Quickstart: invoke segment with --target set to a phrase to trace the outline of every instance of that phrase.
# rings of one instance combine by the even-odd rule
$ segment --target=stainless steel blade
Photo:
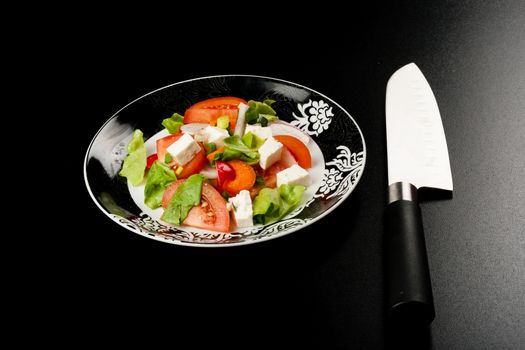
[[[388,81],[386,95],[386,120],[389,185],[399,182],[408,182],[419,188],[424,187],[442,189],[452,191],[453,187],[448,151],[441,118],[436,100],[430,87],[423,74],[413,62],[396,71]]]

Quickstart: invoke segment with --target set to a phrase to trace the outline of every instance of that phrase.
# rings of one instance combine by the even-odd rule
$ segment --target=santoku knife
[[[423,74],[413,62],[396,71],[388,81],[386,93],[386,124],[388,163],[388,202],[386,213],[385,249],[386,253],[385,268],[386,276],[386,300],[389,317],[394,320],[401,320],[420,324],[432,322],[435,316],[432,292],[420,210],[417,193],[420,188],[433,188],[449,191],[453,189],[449,158],[444,131],[437,103],[430,87]]]

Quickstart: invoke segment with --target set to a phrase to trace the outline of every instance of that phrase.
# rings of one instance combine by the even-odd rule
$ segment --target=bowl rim
[[[300,87],[313,92],[327,99],[343,111],[352,121],[359,132],[363,147],[363,160],[361,172],[352,188],[342,196],[340,201],[323,212],[318,216],[309,220],[307,226],[325,217],[342,204],[350,195],[358,185],[362,177],[366,167],[367,152],[365,140],[363,134],[359,125],[347,110],[331,98],[309,87],[283,79],[260,75],[240,74],[224,74],[222,75],[216,75],[204,76],[185,80],[166,85],[144,94],[128,103],[113,114],[99,129],[93,137],[87,148],[83,164],[83,172],[85,185],[91,198],[98,208],[113,222],[128,230],[147,238],[162,242],[180,246],[199,247],[215,248],[247,245],[272,240],[300,230],[305,227],[303,225],[295,226],[271,236],[267,236],[254,240],[250,240],[228,243],[212,243],[186,242],[178,240],[169,240],[153,235],[148,234],[139,230],[134,230],[124,223],[114,217],[103,208],[93,193],[89,184],[87,170],[88,156],[94,143],[96,138],[108,123],[117,117],[120,112],[140,99],[164,89],[174,86],[194,81],[217,78],[239,77],[263,79],[267,79],[289,84]]]

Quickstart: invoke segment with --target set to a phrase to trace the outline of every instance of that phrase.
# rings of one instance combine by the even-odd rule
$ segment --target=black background
[[[518,349],[524,345],[524,259],[525,189],[525,7],[522,1],[495,2],[465,1],[408,2],[404,1],[352,10],[311,8],[305,13],[284,14],[271,6],[262,5],[258,11],[226,10],[250,24],[222,23],[213,12],[193,12],[193,21],[181,21],[188,13],[173,9],[171,21],[160,28],[142,21],[153,17],[148,11],[132,17],[119,13],[119,22],[113,24],[113,15],[100,15],[103,11],[80,23],[78,36],[56,63],[67,65],[69,102],[83,118],[77,160],[74,164],[79,193],[71,209],[72,224],[67,231],[56,235],[62,240],[55,269],[72,269],[59,275],[65,286],[58,294],[66,311],[60,316],[79,340],[100,344],[105,337],[112,343],[167,340],[176,347],[183,341],[229,347],[285,347],[378,349],[393,346],[383,315],[382,236],[386,181],[386,158],[384,100],[387,80],[397,68],[414,61],[426,76],[438,101],[446,133],[454,182],[454,199],[422,203],[422,209],[437,316],[429,331],[410,335],[404,341],[417,339],[420,348],[447,349]],[[90,199],[83,182],[82,161],[89,142],[103,122],[125,104],[154,89],[180,80],[209,75],[237,73],[271,76],[305,85],[331,97],[349,111],[362,129],[367,145],[367,161],[362,180],[349,199],[324,219],[299,232],[268,242],[249,246],[220,249],[178,247],[143,238],[119,227],[104,216]],[[206,24],[202,36],[194,27]],[[75,233],[78,224],[84,233]]]

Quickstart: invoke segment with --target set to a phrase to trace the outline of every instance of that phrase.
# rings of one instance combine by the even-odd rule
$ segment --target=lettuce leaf
[[[277,189],[263,188],[254,200],[253,207],[253,218],[255,223],[260,224],[265,224],[273,221],[277,221],[292,211],[299,203],[305,190],[305,186],[295,185],[282,185]]]
[[[167,118],[162,121],[162,125],[171,133],[169,134],[175,134],[179,133],[179,129],[183,124],[183,116],[179,115],[178,113],[174,113],[170,118]]]
[[[144,190],[144,202],[149,208],[154,209],[160,207],[162,203],[162,200],[165,189],[173,182],[178,179],[177,178],[173,170],[167,165],[157,160],[154,162],[149,171],[147,181]]]
[[[239,159],[251,165],[256,164],[259,160],[259,154],[257,150],[261,146],[264,141],[252,133],[250,132],[242,137],[242,138],[237,135],[231,136],[224,139],[224,146],[225,150],[222,154],[218,154],[213,160],[221,160],[225,161],[235,159]],[[244,142],[245,139],[247,143]]]
[[[260,138],[252,132],[248,132],[242,137],[242,141],[245,145],[251,149],[255,149],[257,150],[264,144],[265,140]]]
[[[144,173],[146,166],[147,161],[145,144],[144,146],[143,134],[141,130],[138,129],[134,131],[132,138],[127,147],[128,153],[127,157],[124,160],[122,168],[119,175],[127,178],[133,186],[139,185],[142,181],[144,177]]]
[[[305,187],[300,185],[289,185],[281,185],[278,190],[281,198],[283,202],[284,212],[285,212],[283,216],[289,213],[294,207],[298,205],[300,201],[305,190]]]
[[[179,225],[185,220],[190,210],[195,206],[200,204],[201,199],[202,187],[204,176],[200,174],[194,174],[186,179],[176,190],[161,218],[162,220],[172,224]]]
[[[258,117],[257,123],[260,123],[262,127],[266,127],[267,126],[269,122],[274,121],[280,119],[276,116],[274,116],[267,114],[259,114],[259,119]]]
[[[253,204],[253,215],[254,223],[263,224],[268,222],[275,221],[279,219],[279,211],[281,200],[277,189],[263,188],[255,198]]]
[[[260,123],[262,126],[266,126],[269,121],[273,121],[277,119],[276,112],[271,106],[275,101],[268,99],[262,102],[251,100],[248,103],[249,108],[246,112],[245,117],[247,123],[250,124]]]

